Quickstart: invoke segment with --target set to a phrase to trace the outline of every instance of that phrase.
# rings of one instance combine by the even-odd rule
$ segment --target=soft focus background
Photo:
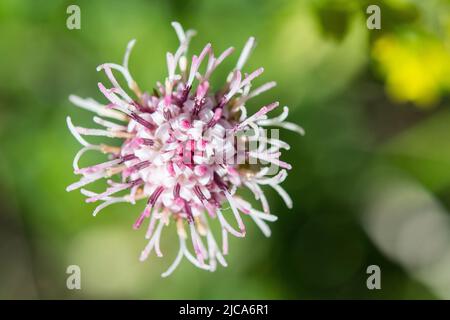
[[[66,25],[68,1],[31,1],[1,0],[0,8],[0,298],[29,298],[224,299],[409,298],[450,299],[450,2],[445,0],[327,1],[274,0],[270,1],[215,0],[129,1],[78,1],[81,11],[81,30],[67,30]],[[137,260],[145,242],[142,232],[131,228],[141,206],[118,205],[107,208],[94,218],[91,214],[94,204],[86,204],[78,192],[66,193],[65,187],[78,178],[72,174],[71,160],[79,147],[65,126],[65,116],[70,114],[79,125],[90,125],[92,114],[72,106],[67,100],[70,93],[104,100],[95,84],[105,76],[94,70],[101,62],[121,62],[127,41],[135,37],[138,41],[130,59],[130,68],[141,88],[150,89],[166,75],[165,52],[177,48],[178,42],[170,24],[174,19],[199,32],[192,42],[191,52],[197,52],[210,40],[218,53],[233,44],[239,51],[249,36],[256,36],[258,43],[246,70],[265,66],[264,81],[276,80],[277,88],[253,100],[249,107],[253,112],[264,103],[277,100],[291,108],[290,120],[303,126],[307,133],[303,138],[283,130],[280,136],[293,146],[283,157],[295,166],[284,185],[294,199],[294,209],[288,210],[277,195],[268,190],[271,207],[280,219],[272,225],[273,235],[267,240],[249,220],[246,239],[231,239],[228,267],[211,274],[197,269],[185,261],[169,279],[162,279],[160,275],[172,261],[178,246],[169,235],[163,242],[164,259],[153,256],[143,264]],[[82,291],[66,289],[66,267],[73,264],[80,265],[82,273]],[[370,3],[381,6],[381,30],[368,30],[366,8]],[[366,268],[374,264],[381,268],[381,290],[368,291]],[[217,84],[238,59],[236,53],[218,70]]]

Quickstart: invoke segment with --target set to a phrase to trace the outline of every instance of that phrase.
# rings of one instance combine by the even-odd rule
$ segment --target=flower
[[[442,42],[435,38],[413,33],[409,33],[406,35],[386,35],[381,37],[375,41],[372,52],[380,72],[385,77],[386,85],[386,91],[394,101],[401,102],[414,102],[418,107],[425,108],[429,108],[435,106],[440,100],[442,95],[450,90],[450,51]]]
[[[161,276],[166,277],[173,272],[184,257],[201,269],[214,271],[218,262],[226,267],[224,256],[228,251],[228,234],[243,238],[246,232],[241,213],[252,218],[266,236],[270,236],[270,229],[265,221],[275,221],[277,217],[271,214],[268,203],[261,186],[269,185],[279,193],[288,207],[292,207],[292,200],[280,184],[286,177],[290,165],[280,160],[280,149],[289,149],[289,145],[279,139],[266,137],[264,127],[269,126],[280,127],[303,133],[298,125],[284,121],[289,113],[285,106],[282,114],[270,120],[266,114],[278,106],[278,101],[265,106],[248,118],[245,105],[248,100],[274,87],[275,82],[269,82],[251,91],[251,82],[263,72],[261,68],[243,76],[241,70],[255,45],[253,36],[246,43],[234,69],[230,74],[224,87],[218,92],[211,92],[209,80],[212,73],[235,49],[229,48],[217,57],[208,43],[198,56],[193,55],[188,68],[187,49],[194,32],[189,30],[185,32],[179,23],[173,22],[173,26],[181,44],[175,53],[167,53],[168,75],[163,84],[159,83],[152,93],[142,92],[130,74],[128,63],[134,40],[128,44],[122,65],[107,63],[98,66],[97,71],[103,70],[111,83],[111,89],[98,82],[99,89],[109,101],[105,106],[89,98],[85,99],[72,95],[68,98],[73,104],[98,114],[92,119],[104,129],[90,129],[72,125],[71,117],[67,117],[67,124],[72,134],[84,146],[76,155],[73,162],[74,173],[82,176],[80,180],[67,187],[67,191],[78,189],[87,197],[86,202],[102,202],[93,212],[94,216],[102,209],[114,203],[125,202],[133,204],[142,199],[148,199],[145,208],[132,227],[138,230],[145,220],[149,220],[146,235],[148,242],[140,257],[143,262],[153,250],[161,258],[160,239],[163,228],[173,221],[176,225],[179,242],[179,251],[173,263]],[[81,169],[78,164],[81,156],[92,149],[109,155],[108,161]],[[97,145],[87,142],[82,136],[103,136],[124,139],[120,147],[103,144]],[[250,203],[238,196],[236,191],[243,187],[250,189],[262,205],[262,211],[253,208]],[[106,179],[109,186],[103,193],[97,193],[81,188],[99,179]],[[209,226],[210,221],[219,220],[222,232],[222,242],[220,248]],[[136,98],[132,98],[119,84],[113,72],[121,73]],[[198,68],[206,61],[206,71],[201,75]],[[271,168],[283,168],[277,174],[270,176]],[[233,227],[229,215],[235,218],[238,228]],[[228,202],[231,212],[226,212],[223,208]],[[188,237],[192,244],[194,255],[189,248]],[[120,178],[118,182],[108,179],[114,176]],[[248,148],[258,142],[258,148]]]

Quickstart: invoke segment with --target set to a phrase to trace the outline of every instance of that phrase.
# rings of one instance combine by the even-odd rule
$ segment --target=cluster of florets
[[[70,99],[75,105],[97,113],[93,120],[103,128],[89,129],[73,125],[69,116],[67,122],[70,130],[83,147],[76,155],[73,164],[75,174],[82,175],[81,179],[68,187],[68,191],[80,188],[82,193],[87,196],[87,202],[102,202],[94,211],[94,215],[107,206],[121,202],[134,203],[142,199],[147,200],[144,210],[137,218],[133,228],[138,229],[148,219],[146,237],[149,242],[141,254],[141,260],[145,260],[153,249],[161,257],[160,238],[163,228],[173,221],[176,225],[180,248],[176,259],[163,276],[170,275],[184,256],[199,268],[214,271],[218,262],[226,266],[224,257],[228,250],[228,234],[243,238],[246,233],[241,214],[254,220],[267,237],[271,233],[266,221],[274,221],[278,218],[271,214],[268,203],[261,186],[269,185],[277,191],[289,207],[293,205],[290,197],[279,184],[284,181],[291,166],[280,160],[281,149],[289,149],[289,145],[275,137],[268,137],[264,128],[269,126],[285,128],[302,133],[302,129],[295,124],[284,121],[289,113],[285,106],[282,115],[269,120],[266,114],[278,106],[278,102],[268,104],[251,116],[247,116],[246,104],[248,100],[274,87],[276,83],[270,82],[252,90],[252,81],[263,73],[262,67],[248,74],[242,74],[242,68],[255,44],[254,38],[250,38],[244,47],[236,66],[229,76],[224,87],[213,93],[210,87],[210,75],[234,49],[230,47],[217,57],[208,43],[198,56],[194,55],[189,64],[186,56],[189,42],[194,33],[191,29],[185,32],[176,21],[173,25],[181,44],[174,54],[167,53],[168,77],[150,93],[141,91],[129,72],[128,61],[134,40],[128,44],[122,65],[106,63],[99,66],[97,70],[103,70],[111,83],[111,89],[99,82],[99,89],[110,102],[105,104],[71,95]],[[106,162],[83,168],[78,165],[80,157],[89,150],[101,151],[110,157]],[[91,144],[82,137],[88,135],[124,139],[120,147],[103,144],[99,145]],[[250,189],[261,203],[262,209],[258,210],[238,195],[238,189],[244,187]],[[104,192],[98,193],[82,188],[99,179],[107,179],[108,187]],[[222,232],[222,244],[219,246],[209,226],[211,220],[219,220]],[[134,94],[134,99],[122,88],[112,71],[121,73],[129,88]],[[206,71],[201,75],[198,68],[206,61]],[[230,214],[236,221],[237,228],[229,223]],[[189,250],[188,237],[191,241],[194,253]],[[223,210],[226,203],[231,210]]]

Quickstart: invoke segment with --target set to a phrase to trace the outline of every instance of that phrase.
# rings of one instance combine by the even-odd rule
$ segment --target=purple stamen
[[[213,177],[214,181],[221,190],[225,191],[229,188],[227,186],[223,181],[219,175],[215,172],[214,171]]]
[[[220,120],[222,113],[222,109],[220,108],[216,108],[218,109],[215,109],[214,115],[211,119],[207,124],[207,128],[211,128],[212,127]]]
[[[132,160],[138,158],[133,154],[127,154],[129,155],[121,156],[121,160],[120,164],[124,163],[124,162]]]
[[[190,91],[191,90],[191,86],[187,85],[186,85],[182,92],[180,100],[181,100],[181,105],[185,102],[186,102],[187,99]]]
[[[143,144],[149,146],[153,146],[154,144],[154,140],[146,138],[141,138],[142,145]]]
[[[195,192],[197,196],[201,201],[206,200],[207,200],[205,196],[201,190],[199,186],[195,186],[194,188],[194,192]]]
[[[135,180],[134,180],[129,183],[129,187],[134,187],[143,183],[144,183],[143,179],[139,178]]]
[[[153,110],[150,108],[142,105],[136,101],[133,101],[131,104],[138,110],[141,112],[148,113],[152,113]]]
[[[153,206],[156,202],[159,197],[163,191],[165,189],[161,186],[157,187],[150,197],[148,201],[148,205],[149,204]]]
[[[215,108],[213,110],[215,111],[217,109],[222,109],[225,105],[227,102],[227,100],[225,96],[222,96]]]
[[[185,202],[184,200],[184,207],[187,215],[187,219],[189,223],[192,223],[194,220],[191,208],[186,200]]]
[[[174,198],[175,199],[179,198],[180,194],[180,188],[181,188],[179,183],[178,182],[174,188],[173,192]]]
[[[145,127],[151,130],[154,130],[156,128],[154,124],[151,123],[144,119],[134,112],[133,111],[130,115],[131,118]]]
[[[168,109],[164,109],[163,114],[166,121],[167,119],[167,121],[171,119],[172,116],[170,110]]]
[[[151,212],[151,207],[147,206],[141,214],[133,225],[134,230],[135,229],[138,229],[141,225],[146,217],[149,217]]]
[[[130,169],[135,170],[140,170],[144,168],[149,166],[151,163],[151,162],[147,160],[136,164],[131,167],[130,168]]]
[[[203,106],[206,102],[206,100],[205,98],[199,99],[196,98],[195,101],[195,103],[193,111],[193,115],[198,115],[199,112]]]

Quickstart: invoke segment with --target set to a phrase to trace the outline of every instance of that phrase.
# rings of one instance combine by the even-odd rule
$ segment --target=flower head
[[[278,107],[278,102],[270,103],[251,116],[247,116],[246,104],[248,100],[274,87],[273,81],[252,90],[252,81],[263,73],[262,67],[248,74],[241,71],[255,44],[254,38],[250,38],[244,47],[235,67],[231,72],[223,88],[214,93],[209,83],[211,74],[235,49],[229,48],[216,57],[210,44],[206,45],[201,52],[190,59],[186,56],[190,40],[194,34],[193,30],[184,31],[178,22],[173,25],[181,45],[175,53],[167,53],[168,77],[150,93],[141,91],[131,75],[128,66],[129,55],[136,41],[129,42],[122,65],[107,62],[96,69],[104,71],[110,82],[110,89],[101,83],[97,85],[109,102],[101,104],[89,98],[85,99],[71,95],[70,99],[74,104],[97,114],[93,119],[102,129],[90,129],[72,125],[71,119],[67,116],[67,123],[71,133],[84,146],[76,155],[73,162],[74,173],[81,175],[81,179],[67,187],[67,191],[78,189],[87,197],[87,202],[100,202],[93,214],[114,203],[125,202],[133,204],[142,199],[147,201],[143,212],[138,216],[133,226],[137,230],[148,220],[146,235],[148,242],[139,259],[145,260],[153,250],[161,257],[160,239],[163,228],[171,223],[175,223],[179,241],[179,252],[174,262],[162,276],[167,276],[172,273],[184,256],[197,267],[214,272],[217,262],[226,267],[224,256],[228,251],[228,234],[243,238],[246,233],[243,216],[248,216],[257,224],[266,236],[271,236],[267,221],[275,221],[277,217],[271,214],[268,203],[261,186],[270,186],[278,192],[289,208],[293,202],[280,184],[286,178],[290,165],[280,160],[280,149],[289,149],[289,145],[274,137],[267,137],[264,128],[268,126],[280,127],[303,133],[302,129],[295,124],[284,121],[288,114],[288,108],[284,107],[283,112],[276,118],[268,119],[267,113]],[[81,156],[92,149],[109,155],[108,161],[81,169],[78,164]],[[89,143],[83,136],[103,136],[122,139],[120,147],[103,144],[98,145]],[[250,203],[238,196],[239,188],[249,188],[261,202],[262,210],[254,209]],[[97,193],[83,188],[89,184],[100,179],[107,179],[108,187],[104,192]],[[219,222],[223,233],[220,247],[209,226],[214,220]],[[133,99],[120,85],[114,73],[122,74],[133,95]],[[272,175],[274,167],[283,169]],[[205,69],[204,73],[199,72],[201,64]]]

